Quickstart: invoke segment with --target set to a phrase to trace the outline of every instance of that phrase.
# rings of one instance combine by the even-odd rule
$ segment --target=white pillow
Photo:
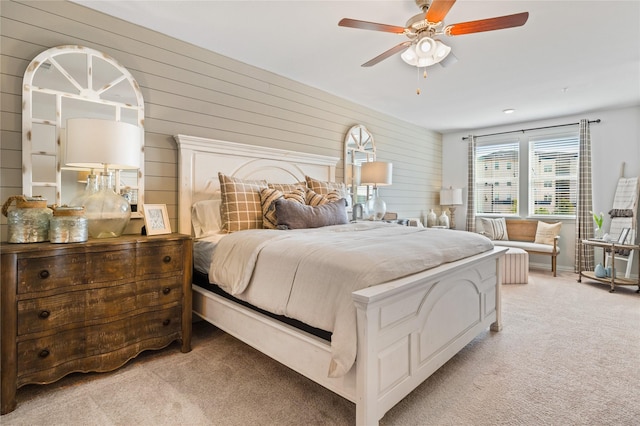
[[[222,222],[220,209],[222,201],[221,199],[216,199],[212,200],[205,200],[196,202],[192,207],[192,223],[196,239],[219,233],[222,228]]]
[[[492,240],[508,240],[508,236],[505,219],[503,218],[480,218],[482,224],[483,230],[482,234],[486,236]]]

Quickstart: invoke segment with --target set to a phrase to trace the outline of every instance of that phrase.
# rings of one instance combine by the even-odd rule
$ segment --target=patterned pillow
[[[312,206],[317,206],[325,204],[336,201],[342,198],[338,192],[334,190],[324,195],[317,193],[311,189],[307,189],[305,199],[305,204]]]
[[[348,191],[345,183],[341,182],[334,182],[322,181],[312,178],[308,176],[305,176],[306,183],[308,188],[317,193],[322,195],[326,195],[332,192],[337,191],[341,198],[348,198]]]
[[[498,218],[494,219],[488,218],[480,218],[483,228],[482,234],[486,236],[492,240],[509,240],[508,236],[505,219],[503,218]]]
[[[221,206],[222,230],[228,232],[232,232],[249,229],[258,229],[262,228],[262,211],[260,199],[260,190],[267,187],[266,181],[256,180],[245,180],[218,173],[220,183],[222,202]]]
[[[284,192],[280,190],[272,188],[265,188],[260,191],[260,195],[263,220],[263,228],[270,229],[276,229],[278,223],[276,214],[275,201],[282,198],[296,202],[303,205],[305,204],[305,195],[306,191],[304,187],[296,187],[292,191]]]
[[[299,188],[301,188],[306,189],[307,185],[306,182],[302,181],[301,182],[293,183],[292,184],[286,183],[268,183],[268,187],[282,191],[283,193],[287,192],[291,192]]]
[[[317,206],[311,206],[302,204],[282,198],[274,202],[278,218],[278,229],[293,229],[316,228],[326,226],[344,224],[348,223],[346,216],[346,203],[344,199],[340,199],[336,202],[332,202]]]

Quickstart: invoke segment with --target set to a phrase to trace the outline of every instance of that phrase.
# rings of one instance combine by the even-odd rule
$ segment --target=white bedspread
[[[478,234],[458,231],[409,227],[377,222],[366,222],[312,229],[280,231],[276,230],[256,230],[236,232],[225,237],[218,243],[209,271],[209,280],[230,294],[271,312],[300,320],[307,324],[333,333],[331,342],[332,360],[329,370],[329,377],[339,377],[347,373],[354,363],[356,354],[356,311],[350,294],[356,290],[383,283],[492,249],[493,245],[490,240]]]

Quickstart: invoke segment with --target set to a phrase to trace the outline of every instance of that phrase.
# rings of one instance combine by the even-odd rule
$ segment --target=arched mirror
[[[86,176],[92,169],[66,166],[64,162],[64,139],[67,120],[74,118],[88,118],[128,123],[139,127],[141,136],[134,143],[139,144],[139,170],[115,170],[115,189],[119,194],[126,190],[132,205],[144,203],[144,102],[138,84],[126,68],[104,53],[83,46],[60,46],[46,50],[33,59],[25,73],[23,83],[23,191],[26,196],[43,195],[51,204],[66,205],[85,188]],[[92,144],[91,138],[87,138],[86,143]]]
[[[369,197],[369,187],[360,185],[360,172],[362,163],[376,161],[376,153],[374,140],[373,136],[364,125],[353,125],[345,135],[344,145],[345,149],[344,156],[344,164],[345,168],[344,173],[345,179],[345,183],[349,189],[350,194],[353,200],[353,205],[366,202]]]

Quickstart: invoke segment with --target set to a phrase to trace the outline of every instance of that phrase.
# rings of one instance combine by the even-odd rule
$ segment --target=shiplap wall
[[[21,126],[22,78],[27,65],[40,52],[59,45],[79,44],[105,52],[125,66],[139,83],[145,100],[145,197],[147,203],[162,203],[167,205],[173,230],[177,229],[177,149],[172,135],[184,134],[256,145],[343,157],[343,137],[353,124],[364,124],[374,135],[379,159],[393,162],[393,185],[379,190],[390,211],[398,212],[401,217],[424,217],[428,209],[437,205],[442,173],[442,136],[437,133],[372,110],[283,77],[141,27],[66,1],[1,1],[0,5],[1,150],[0,201],[22,193],[21,157]],[[6,220],[2,217],[2,240],[6,242]],[[337,179],[342,179],[343,171],[341,162],[337,170]]]

